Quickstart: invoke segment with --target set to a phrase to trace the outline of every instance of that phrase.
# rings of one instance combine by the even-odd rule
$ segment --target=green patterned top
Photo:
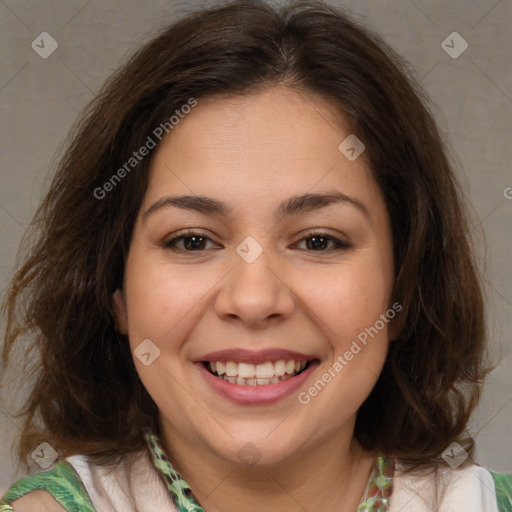
[[[22,479],[11,486],[0,502],[0,512],[14,511],[10,503],[26,494],[38,490],[48,491],[67,512],[95,512],[94,506],[80,478],[70,463],[65,460],[60,462],[51,469]],[[162,477],[176,507],[181,512],[205,512],[196,499],[189,485],[172,466],[157,436],[147,431],[146,438],[154,466]],[[392,477],[394,469],[394,462],[378,456],[375,467],[370,476],[357,512],[385,512],[389,507],[389,500],[392,490]],[[494,479],[497,503],[499,512],[512,512],[512,475],[501,474],[490,472]]]
[[[512,475],[502,474],[491,472],[494,480],[495,484],[499,512],[512,512]]]
[[[66,511],[95,512],[95,509],[89,498],[87,493],[80,479],[71,466],[67,461],[62,461],[49,470],[21,479],[10,488],[0,502],[0,511],[14,511],[10,503],[24,495],[37,490],[43,490],[47,491],[63,506]]]

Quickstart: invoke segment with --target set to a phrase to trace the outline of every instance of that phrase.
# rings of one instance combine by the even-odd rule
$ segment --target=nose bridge
[[[222,317],[237,317],[248,324],[259,324],[270,317],[283,316],[289,315],[293,310],[294,304],[293,295],[283,278],[282,274],[276,266],[276,259],[271,255],[269,250],[255,244],[254,240],[247,239],[238,246],[234,256],[234,268],[226,277],[216,300],[216,310],[218,315]]]

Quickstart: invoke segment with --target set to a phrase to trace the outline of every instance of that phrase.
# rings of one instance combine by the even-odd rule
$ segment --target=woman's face
[[[281,461],[333,440],[351,438],[357,410],[373,388],[385,360],[390,334],[390,296],[394,278],[391,229],[384,201],[362,155],[353,160],[353,152],[340,144],[351,134],[350,126],[331,105],[316,95],[279,87],[246,96],[204,99],[164,138],[152,160],[148,187],[134,229],[126,267],[124,289],[114,295],[119,329],[129,338],[139,376],[158,407],[167,442],[183,443],[208,454],[236,462],[259,459],[263,464]]]

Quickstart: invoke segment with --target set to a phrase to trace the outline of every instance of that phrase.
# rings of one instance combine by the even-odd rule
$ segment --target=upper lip
[[[316,356],[283,349],[266,349],[257,351],[246,349],[226,349],[208,353],[196,359],[195,362],[216,361],[226,361],[241,362],[257,364],[270,361],[273,362],[280,360],[307,361],[317,359]]]

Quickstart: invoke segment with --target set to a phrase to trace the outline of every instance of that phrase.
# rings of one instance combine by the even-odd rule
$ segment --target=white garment
[[[439,508],[434,508],[434,476],[402,475],[399,464],[393,479],[393,490],[390,500],[389,512],[498,512],[494,481],[489,471],[477,465],[470,465],[462,469],[453,469],[448,466],[441,471],[439,481],[444,494],[440,499]],[[109,471],[98,465],[88,462],[84,456],[78,455],[66,458],[80,477],[97,512],[177,512],[167,487],[154,467],[147,453],[142,453],[135,458],[131,474],[135,501],[131,498],[128,489],[128,477],[125,465],[121,465]]]
[[[489,471],[482,467],[474,464],[460,469],[453,469],[447,466],[440,471],[438,489],[439,497],[438,506],[435,508],[435,489],[433,476],[422,476],[403,475],[396,471],[393,481],[393,489],[390,500],[389,512],[499,512],[496,499],[496,492],[493,478]]]
[[[166,486],[151,461],[148,453],[144,452],[134,457],[130,475],[131,475],[133,497],[130,496],[129,485],[129,478],[126,463],[121,464],[110,470],[91,462],[84,456],[80,455],[71,456],[66,459],[78,474],[97,512],[179,512]]]

